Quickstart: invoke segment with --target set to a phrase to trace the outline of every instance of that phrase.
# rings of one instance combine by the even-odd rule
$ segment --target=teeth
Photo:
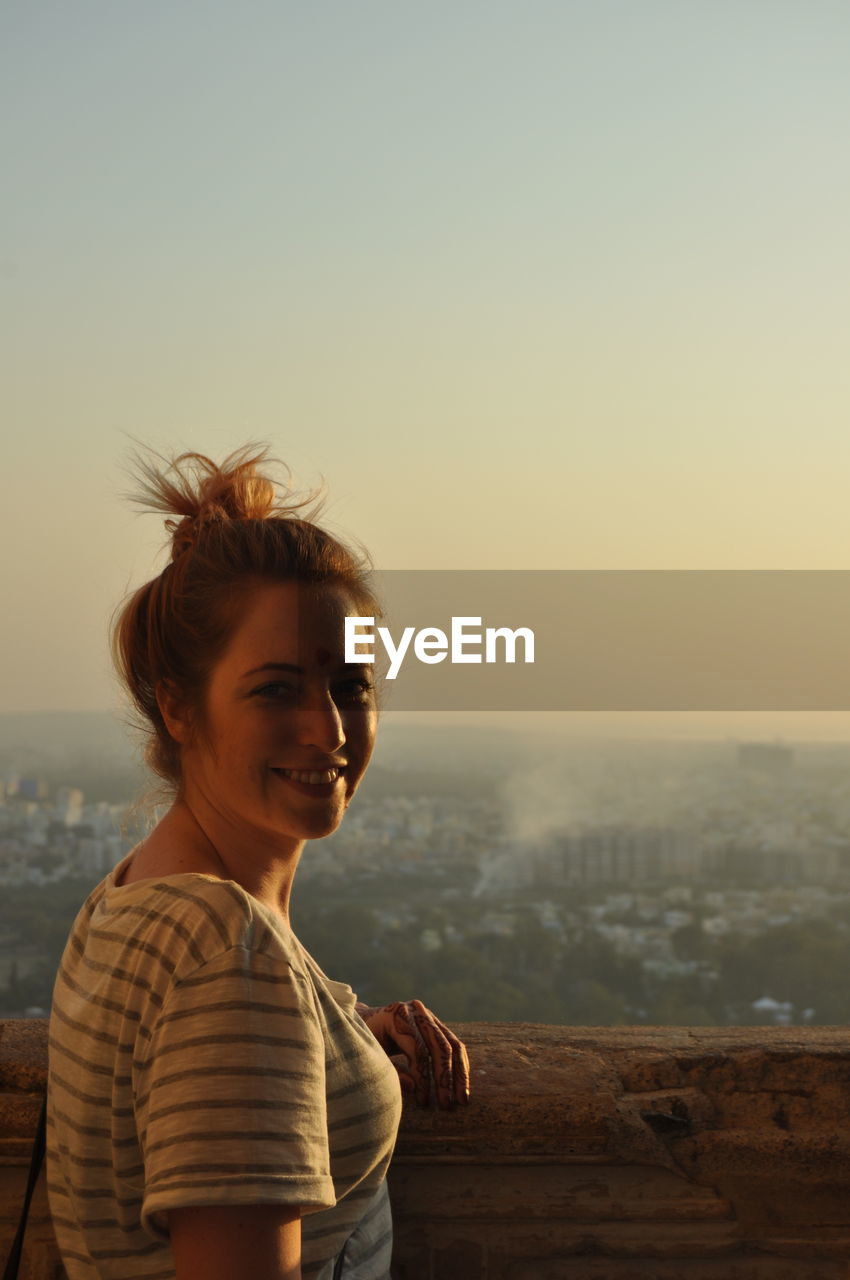
[[[324,771],[300,771],[283,769],[277,770],[283,775],[296,781],[312,784],[326,784],[336,781],[339,775],[339,768],[332,768]]]

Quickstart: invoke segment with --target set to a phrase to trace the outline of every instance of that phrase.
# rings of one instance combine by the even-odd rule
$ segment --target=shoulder
[[[276,929],[267,911],[236,882],[197,873],[150,878],[125,887],[108,888],[94,901],[88,925],[93,932],[108,932],[121,946],[120,939],[148,956],[166,958],[172,981],[178,982],[200,967],[207,966],[235,950],[251,953],[300,972],[303,966],[297,946],[283,925]]]

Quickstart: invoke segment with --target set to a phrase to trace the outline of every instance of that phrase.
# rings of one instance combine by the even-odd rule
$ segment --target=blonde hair
[[[244,613],[245,597],[263,583],[287,581],[336,584],[348,589],[361,613],[381,617],[381,608],[370,585],[371,562],[362,547],[358,553],[313,522],[319,510],[316,493],[297,499],[287,486],[273,480],[266,470],[275,464],[267,445],[247,444],[217,464],[205,455],[187,451],[169,459],[148,449],[149,457],[134,453],[130,469],[138,488],[128,498],[146,510],[168,514],[165,526],[171,536],[171,559],[161,573],[130,595],[117,610],[112,623],[112,652],[119,678],[129,694],[145,739],[145,764],[165,782],[179,787],[181,776],[181,748],[168,732],[156,697],[159,685],[173,689],[192,712],[197,727],[203,728],[205,695],[212,670]],[[304,518],[295,514],[309,506]]]

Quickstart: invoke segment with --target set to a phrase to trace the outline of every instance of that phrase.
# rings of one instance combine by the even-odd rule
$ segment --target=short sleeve
[[[137,1064],[137,1124],[145,1177],[141,1223],[155,1238],[167,1237],[165,1211],[185,1205],[301,1204],[306,1212],[335,1205],[328,1144],[324,1044],[310,981],[279,958],[236,945],[205,963],[171,990],[156,1021],[143,1064]]]

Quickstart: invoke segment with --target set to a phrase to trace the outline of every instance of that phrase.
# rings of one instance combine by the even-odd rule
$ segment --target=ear
[[[189,712],[184,700],[179,695],[173,685],[166,681],[160,681],[156,687],[156,697],[158,706],[167,730],[170,735],[177,743],[184,745],[189,742],[191,734],[191,724]]]

